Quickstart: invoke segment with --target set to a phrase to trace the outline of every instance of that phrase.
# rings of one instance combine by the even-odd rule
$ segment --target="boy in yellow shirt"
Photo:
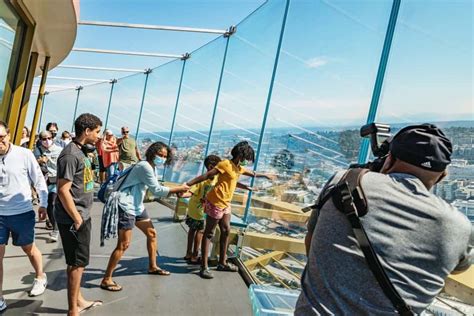
[[[254,150],[246,141],[242,141],[233,147],[231,153],[232,159],[219,162],[216,166],[205,174],[197,177],[186,183],[191,186],[215,177],[217,176],[217,181],[214,187],[206,196],[205,213],[207,214],[204,235],[206,239],[202,243],[201,253],[202,255],[200,276],[205,279],[212,279],[213,275],[208,268],[208,258],[209,246],[215,230],[216,226],[219,225],[221,232],[220,238],[219,263],[216,270],[222,271],[237,272],[237,267],[227,262],[228,239],[230,231],[231,205],[231,201],[236,187],[248,190],[252,190],[249,186],[238,183],[238,180],[241,174],[252,177],[265,177],[272,180],[274,177],[248,170],[242,167],[247,165],[248,161],[254,161],[255,157]]]
[[[184,194],[182,197],[191,196],[188,206],[188,212],[185,223],[189,228],[188,234],[186,255],[184,258],[189,264],[198,264],[200,260],[198,256],[204,230],[205,219],[204,218],[204,210],[205,198],[207,194],[214,186],[217,182],[217,177],[213,177],[197,184],[191,187],[188,194]],[[214,168],[221,160],[217,155],[208,155],[204,161],[204,165],[208,171]]]

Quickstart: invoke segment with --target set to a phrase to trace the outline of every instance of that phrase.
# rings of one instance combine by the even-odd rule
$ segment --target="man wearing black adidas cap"
[[[431,188],[447,175],[446,168],[451,161],[452,144],[440,129],[430,124],[407,126],[395,135],[390,145],[390,151],[380,173],[370,172],[362,177],[361,184],[367,200],[368,212],[360,220],[388,278],[405,303],[417,314],[422,313],[442,289],[449,274],[464,271],[471,265],[474,236],[470,223],[466,217],[456,209],[430,192]],[[347,218],[343,213],[336,209],[332,200],[328,200],[322,207],[313,211],[308,226],[308,262],[302,277],[302,291],[296,306],[295,315],[324,315],[328,314],[363,315],[396,315],[397,311],[371,272]],[[340,172],[329,180],[321,196],[338,182],[345,172]]]

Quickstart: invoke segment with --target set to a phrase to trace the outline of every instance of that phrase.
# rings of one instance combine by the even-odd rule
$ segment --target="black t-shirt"
[[[71,142],[62,151],[57,161],[57,179],[65,179],[73,182],[70,191],[77,209],[84,221],[90,218],[90,209],[93,203],[93,198],[94,182],[93,171],[90,158],[86,157],[84,154],[75,143]],[[73,221],[64,208],[59,198],[57,198],[55,204],[55,218],[58,223],[67,224],[72,224]]]

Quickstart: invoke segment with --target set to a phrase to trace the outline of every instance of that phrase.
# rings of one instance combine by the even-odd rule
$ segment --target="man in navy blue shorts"
[[[48,193],[47,186],[39,165],[31,151],[25,148],[10,144],[10,135],[8,126],[0,120],[0,312],[7,308],[2,292],[3,274],[3,261],[6,245],[11,234],[13,245],[21,247],[29,259],[35,271],[36,275],[32,288],[29,293],[30,297],[43,294],[47,285],[47,278],[43,270],[41,253],[34,243],[35,212],[33,210],[31,187],[32,184],[40,196],[40,206],[38,210],[39,220],[45,220],[47,215],[46,207],[48,199]]]

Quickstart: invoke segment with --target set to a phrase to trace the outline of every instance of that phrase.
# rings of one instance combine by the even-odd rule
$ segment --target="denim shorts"
[[[132,229],[135,225],[135,223],[141,221],[150,219],[150,218],[146,210],[143,211],[140,215],[136,216],[130,214],[126,212],[119,208],[119,215],[118,228],[119,230],[123,229],[124,230]]]
[[[35,233],[34,235],[35,219],[35,213],[33,210],[27,212],[16,215],[0,216],[0,245],[4,245],[8,244],[8,240],[11,232],[13,245],[18,246],[24,246],[32,244],[34,241]]]

